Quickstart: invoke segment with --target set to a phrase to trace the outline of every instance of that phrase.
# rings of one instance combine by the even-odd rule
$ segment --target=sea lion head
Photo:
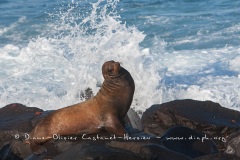
[[[122,69],[122,67],[121,67],[119,62],[116,62],[112,60],[113,61],[108,61],[103,64],[102,69],[102,73],[104,78],[106,79],[111,78],[115,78],[119,77],[123,74]]]

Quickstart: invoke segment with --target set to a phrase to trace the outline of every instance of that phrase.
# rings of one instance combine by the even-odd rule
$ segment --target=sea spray
[[[104,1],[100,0],[90,5],[90,10],[88,14],[79,15],[80,9],[78,3],[71,4],[64,6],[54,13],[49,14],[48,27],[47,32],[30,41],[27,46],[20,49],[19,54],[14,60],[18,66],[18,71],[8,81],[2,82],[8,87],[4,89],[0,100],[6,103],[18,102],[31,106],[35,106],[46,110],[51,109],[57,109],[72,104],[82,102],[81,93],[89,87],[95,95],[100,87],[103,80],[101,70],[101,66],[105,61],[112,60],[121,62],[121,65],[129,71],[134,79],[136,87],[132,107],[138,110],[144,110],[152,104],[157,103],[161,101],[159,92],[155,89],[158,87],[160,78],[157,71],[157,68],[153,66],[151,62],[144,64],[144,56],[149,54],[147,49],[142,50],[139,45],[143,40],[145,35],[133,26],[127,27],[125,23],[119,20],[119,16],[115,10],[118,1]],[[89,8],[84,9],[89,11]]]
[[[141,112],[155,103],[162,103],[177,99],[211,100],[229,108],[239,110],[240,99],[239,62],[240,56],[239,41],[239,1],[214,1],[211,5],[206,1],[139,1],[96,0],[52,1],[47,0],[41,1],[34,1],[26,0],[26,3],[13,3],[17,0],[1,2],[0,35],[0,106],[15,102],[46,109],[56,109],[82,101],[88,98],[84,93],[90,86],[93,94],[97,93],[103,81],[101,73],[101,65],[108,60],[116,60],[132,74],[136,84],[136,90],[132,107]]]

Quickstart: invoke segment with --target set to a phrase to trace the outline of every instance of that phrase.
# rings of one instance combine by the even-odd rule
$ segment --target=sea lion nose
[[[110,64],[108,67],[108,71],[111,72],[112,70],[112,66]]]

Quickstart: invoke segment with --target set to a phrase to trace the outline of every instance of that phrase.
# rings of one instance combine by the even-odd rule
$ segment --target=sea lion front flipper
[[[105,128],[107,132],[114,134],[118,136],[123,136],[124,134],[128,134],[127,133],[120,121],[117,117],[113,116],[111,116],[111,118],[110,116],[106,122]]]
[[[44,146],[40,145],[33,145],[32,147],[31,145],[31,150],[32,150],[34,154],[41,154],[45,152],[47,152],[47,150]]]

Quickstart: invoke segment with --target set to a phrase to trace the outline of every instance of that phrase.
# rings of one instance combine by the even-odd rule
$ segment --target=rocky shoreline
[[[99,159],[108,160],[114,159],[137,160],[147,159],[148,160],[240,160],[240,133],[239,129],[240,123],[240,112],[225,108],[216,103],[209,101],[198,101],[187,99],[189,100],[177,100],[162,104],[152,106],[144,112],[141,119],[131,108],[125,119],[125,128],[129,134],[122,137],[116,137],[105,132],[93,135],[71,135],[64,137],[56,134],[54,139],[44,144],[48,151],[40,155],[33,155],[30,150],[28,145],[23,143],[24,139],[28,138],[27,135],[40,120],[52,111],[44,111],[38,108],[25,106],[17,103],[8,105],[4,107],[0,108],[0,160],[52,160],[63,160],[68,159],[75,160],[84,159],[95,160]]]

